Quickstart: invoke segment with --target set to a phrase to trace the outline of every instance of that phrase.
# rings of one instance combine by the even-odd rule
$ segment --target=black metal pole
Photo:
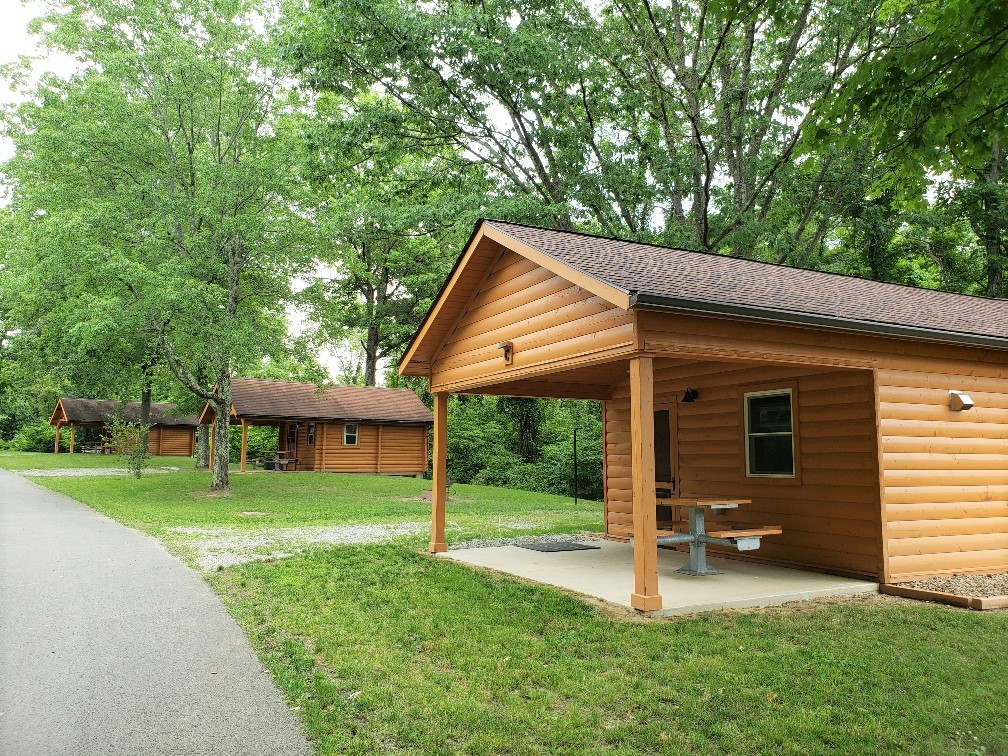
[[[573,472],[574,494],[574,504],[577,505],[578,501],[578,477],[577,454],[577,426],[573,430]]]

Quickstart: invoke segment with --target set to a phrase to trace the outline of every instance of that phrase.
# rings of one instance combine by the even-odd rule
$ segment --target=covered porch
[[[872,371],[820,365],[693,356],[675,357],[633,352],[545,370],[523,379],[496,382],[481,379],[450,393],[589,399],[603,402],[605,536],[602,549],[548,554],[515,548],[451,551],[448,557],[547,583],[649,613],[677,613],[725,607],[757,606],[828,595],[876,591],[882,568],[882,533],[875,403]],[[753,547],[738,551],[740,539],[707,547],[709,565],[719,574],[687,576],[678,571],[688,567],[687,547],[663,548],[673,530],[684,531],[677,505],[704,499],[745,502],[707,519],[707,531],[777,530]],[[766,474],[750,469],[755,420],[747,415],[746,401],[776,396],[788,407],[789,474]],[[445,497],[448,393],[435,387],[431,553],[447,552]]]

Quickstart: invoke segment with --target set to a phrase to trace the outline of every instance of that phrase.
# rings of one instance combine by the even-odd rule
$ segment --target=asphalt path
[[[15,474],[0,470],[0,754],[6,756],[120,754],[264,755],[307,754],[311,751],[295,718],[250,647],[245,636],[204,581],[152,539],[65,497],[48,491]]]

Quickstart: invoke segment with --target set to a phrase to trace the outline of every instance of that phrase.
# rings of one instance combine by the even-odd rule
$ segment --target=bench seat
[[[708,531],[706,535],[716,538],[727,538],[758,537],[782,534],[782,526],[768,525],[750,528],[732,528]]]

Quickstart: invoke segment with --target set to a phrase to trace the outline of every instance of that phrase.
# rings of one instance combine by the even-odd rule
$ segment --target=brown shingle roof
[[[482,221],[498,231],[578,271],[629,294],[631,307],[657,307],[685,311],[715,313],[824,327],[1008,348],[1008,300],[961,295],[718,255],[681,250],[578,233],[537,228],[501,221]]]
[[[75,398],[62,398],[58,401],[65,415],[65,422],[80,425],[90,425],[107,424],[115,413],[122,411],[123,419],[129,422],[138,422],[140,415],[140,402],[135,401],[123,403],[119,401]],[[150,423],[156,426],[197,426],[198,422],[195,416],[176,416],[177,408],[173,403],[151,403]]]
[[[238,418],[257,418],[378,422],[404,424],[433,424],[433,416],[416,394],[409,389],[355,386],[331,386],[320,392],[315,384],[265,379],[236,378],[232,380],[232,405]]]

